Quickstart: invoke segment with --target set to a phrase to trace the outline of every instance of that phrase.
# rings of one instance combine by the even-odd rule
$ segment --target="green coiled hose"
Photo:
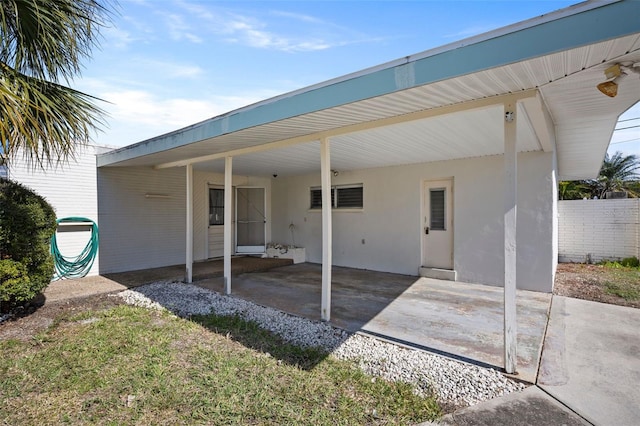
[[[80,217],[67,217],[56,220],[58,224],[72,222],[87,223],[91,223],[91,237],[80,254],[74,257],[63,256],[59,249],[55,232],[51,239],[51,252],[54,259],[55,271],[53,279],[56,280],[64,278],[78,278],[86,276],[90,270],[95,260],[99,245],[99,236],[97,224],[88,218]]]

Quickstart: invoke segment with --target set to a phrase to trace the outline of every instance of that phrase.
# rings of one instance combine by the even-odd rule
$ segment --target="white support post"
[[[231,264],[232,242],[232,168],[232,157],[225,157],[225,168],[224,191],[224,290],[227,295],[231,294],[231,283],[232,273]]]
[[[516,271],[517,259],[516,236],[517,212],[517,130],[516,102],[504,103],[504,160],[505,182],[504,234],[504,367],[507,374],[516,374],[517,360],[517,335],[516,312]]]
[[[322,266],[322,285],[321,308],[321,318],[325,321],[330,321],[331,305],[331,285],[332,263],[332,215],[331,190],[330,141],[325,138],[321,140],[321,169],[322,201],[322,244],[323,249]]]
[[[193,168],[191,164],[186,165],[186,248],[185,271],[185,283],[192,283],[193,275],[193,199]]]

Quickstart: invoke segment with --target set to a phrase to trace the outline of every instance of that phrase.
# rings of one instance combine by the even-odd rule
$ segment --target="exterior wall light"
[[[612,98],[616,96],[618,92],[618,88],[622,80],[623,80],[631,73],[640,74],[640,63],[629,64],[616,64],[604,70],[605,76],[608,80],[597,85],[597,89],[602,93]]]

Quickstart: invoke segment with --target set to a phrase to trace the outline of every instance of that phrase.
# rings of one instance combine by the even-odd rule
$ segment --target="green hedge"
[[[7,311],[16,306],[29,302],[49,284],[53,275],[54,268],[53,259],[50,253],[50,240],[56,229],[56,217],[53,208],[45,199],[24,186],[10,180],[0,179],[0,311]]]

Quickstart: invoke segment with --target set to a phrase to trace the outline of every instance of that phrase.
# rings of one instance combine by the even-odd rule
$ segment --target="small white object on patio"
[[[525,385],[508,378],[496,370],[488,369],[465,363],[423,351],[408,348],[360,334],[351,334],[322,321],[313,321],[231,296],[227,296],[193,285],[174,282],[158,282],[117,293],[126,303],[151,309],[165,309],[181,317],[212,314],[227,316],[237,315],[246,320],[256,322],[259,326],[276,334],[290,343],[304,347],[321,347],[331,352],[336,358],[357,361],[365,373],[391,381],[401,381],[413,384],[416,394],[427,395],[432,391],[440,402],[461,407],[470,405],[524,389]]]

